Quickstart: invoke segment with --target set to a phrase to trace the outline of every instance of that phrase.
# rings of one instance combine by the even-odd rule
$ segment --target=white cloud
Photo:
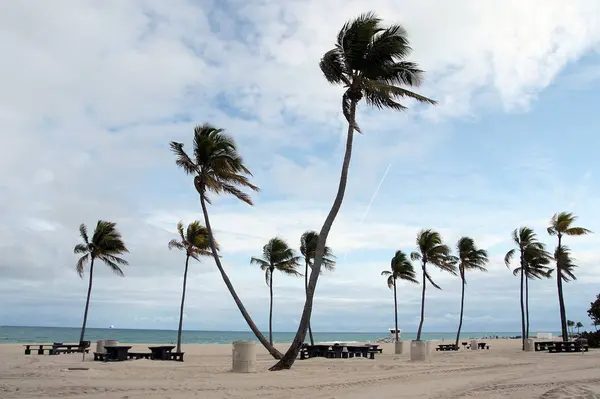
[[[190,180],[175,168],[167,145],[170,140],[184,141],[189,148],[192,125],[207,121],[233,132],[261,190],[253,209],[219,197],[210,211],[234,285],[258,319],[264,320],[266,295],[263,277],[247,263],[272,235],[280,235],[295,245],[304,229],[319,229],[336,190],[345,128],[339,110],[341,89],[327,85],[317,66],[320,56],[333,45],[335,34],[344,21],[371,8],[390,21],[401,21],[410,33],[414,59],[427,71],[425,84],[419,91],[440,101],[439,107],[415,107],[405,115],[372,111],[361,105],[359,116],[365,135],[356,137],[347,197],[328,241],[340,260],[336,274],[323,277],[316,300],[315,325],[324,328],[388,328],[390,295],[379,274],[395,249],[413,250],[415,233],[424,226],[439,229],[450,244],[463,234],[471,234],[495,256],[488,275],[473,276],[468,288],[471,303],[486,303],[485,310],[472,308],[471,328],[498,328],[514,312],[505,309],[517,286],[500,259],[508,248],[511,229],[530,222],[548,243],[542,229],[551,214],[564,207],[576,208],[583,224],[598,231],[593,169],[589,164],[575,176],[560,174],[563,160],[554,157],[554,147],[505,149],[510,145],[490,135],[489,148],[471,149],[456,120],[478,126],[490,115],[527,111],[559,73],[590,51],[597,50],[600,39],[600,5],[593,1],[507,1],[499,3],[464,1],[441,2],[347,1],[247,2],[137,1],[43,1],[32,6],[17,2],[6,3],[0,16],[0,42],[5,55],[0,66],[0,217],[0,270],[3,276],[0,291],[13,310],[3,317],[15,323],[78,324],[85,285],[74,273],[73,245],[78,242],[77,227],[83,221],[91,228],[99,218],[117,221],[131,250],[125,280],[100,267],[94,293],[91,325],[171,326],[179,295],[182,255],[166,250],[177,220],[202,219]],[[210,260],[193,266],[185,321],[193,328],[241,328],[245,327]],[[594,237],[569,240],[582,264],[572,307],[581,316],[598,278],[591,250],[599,241]],[[456,311],[457,279],[435,272],[444,292],[429,291],[428,312],[432,326]],[[301,282],[282,278],[277,293],[281,328],[293,330],[303,298]],[[406,320],[415,320],[420,290],[407,286],[400,299]],[[389,162],[393,164],[367,218],[360,219]],[[65,310],[60,317],[39,316],[41,304]],[[345,315],[358,312],[365,315],[361,326],[346,321]],[[540,322],[555,325],[542,319],[553,310],[540,303]],[[552,289],[539,296],[554,301]],[[116,305],[121,311],[116,322],[112,319]]]

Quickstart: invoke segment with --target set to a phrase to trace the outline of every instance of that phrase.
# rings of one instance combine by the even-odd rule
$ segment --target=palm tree
[[[459,239],[456,247],[458,255],[455,260],[458,265],[459,274],[462,282],[461,287],[461,303],[459,324],[456,339],[455,346],[458,347],[463,318],[464,303],[465,285],[466,285],[465,272],[471,270],[475,270],[487,272],[486,265],[488,262],[488,256],[487,251],[477,248],[473,239],[469,237],[463,237]]]
[[[576,227],[572,225],[577,221],[577,216],[569,212],[563,212],[554,214],[550,221],[550,225],[547,229],[548,234],[552,236],[557,236],[558,240],[555,255],[558,255],[561,251],[563,236],[580,236],[592,233],[590,230],[582,227]],[[568,334],[566,320],[566,313],[564,301],[562,285],[563,279],[563,269],[564,265],[561,264],[561,260],[568,259],[568,254],[567,257],[555,256],[557,276],[557,287],[559,302],[559,308],[561,320],[561,329],[563,341],[568,341]]]
[[[242,157],[238,154],[235,142],[223,129],[219,129],[209,124],[195,126],[194,132],[193,153],[193,159],[184,151],[182,143],[170,142],[170,146],[176,157],[176,165],[184,170],[186,174],[194,175],[194,185],[199,195],[205,223],[208,233],[210,246],[218,269],[224,282],[232,296],[242,315],[257,338],[275,359],[281,358],[281,353],[271,345],[257,327],[236,292],[228,276],[224,270],[217,252],[215,240],[208,213],[207,204],[211,203],[208,194],[211,192],[215,194],[228,194],[233,196],[246,204],[253,205],[251,198],[242,190],[246,188],[255,191],[260,190],[249,181],[248,177],[252,174],[244,164]]]
[[[510,268],[510,264],[517,251],[519,251],[520,260],[519,265],[521,266],[513,271],[513,275],[520,275],[520,299],[522,332],[521,336],[522,342],[522,350],[525,350],[525,339],[527,338],[526,317],[524,296],[525,278],[525,272],[527,269],[527,259],[532,257],[539,248],[539,242],[535,233],[531,228],[525,227],[521,227],[512,231],[512,238],[514,243],[517,247],[510,250],[505,255],[504,260],[507,267]]]
[[[300,241],[300,250],[305,262],[304,280],[305,286],[305,295],[307,294],[308,286],[308,271],[310,266],[311,270],[315,257],[318,238],[318,233],[315,231],[307,231],[302,234]],[[325,246],[322,262],[322,267],[326,270],[331,272],[335,270],[335,256],[333,255],[330,247]],[[314,340],[310,321],[309,319],[308,329],[311,345],[314,345]]]
[[[177,341],[177,352],[181,352],[181,345],[183,316],[189,263],[190,257],[200,262],[200,256],[211,256],[212,254],[209,242],[207,229],[201,225],[199,221],[194,221],[189,224],[184,234],[183,223],[180,221],[177,225],[177,230],[179,234],[180,240],[173,239],[168,244],[169,249],[176,249],[185,251],[186,255],[180,310]]]
[[[572,331],[574,326],[575,326],[575,322],[571,320],[567,320],[567,325],[569,329],[570,329],[569,334],[572,335]]]
[[[552,272],[553,270],[547,266],[551,260],[551,255],[547,252],[544,244],[540,242],[533,242],[525,248],[524,260],[525,262],[524,276],[525,318],[525,337],[529,337],[530,326],[529,309],[529,280],[532,279],[551,278]],[[513,275],[518,276],[521,272],[521,267],[519,266],[513,270]]]
[[[415,277],[416,277],[415,271],[413,266],[407,255],[402,250],[397,250],[390,263],[391,270],[382,271],[381,275],[387,277],[387,284],[390,289],[393,289],[394,301],[395,331],[395,341],[399,342],[398,329],[397,294],[397,287],[396,280],[398,279],[408,281],[417,284],[419,284]]]
[[[584,327],[584,326],[581,322],[577,322],[575,326],[576,327],[578,331],[578,336],[580,333],[580,328]]]
[[[294,250],[290,248],[286,242],[279,237],[275,237],[270,240],[263,248],[262,258],[252,257],[250,262],[260,266],[261,270],[265,271],[265,280],[267,285],[270,289],[269,333],[269,341],[271,345],[273,344],[272,331],[273,297],[273,275],[275,271],[279,271],[285,274],[295,276],[301,276],[296,269],[299,265],[299,259]]]
[[[121,266],[128,265],[128,262],[118,256],[129,252],[124,243],[121,235],[116,228],[116,223],[100,220],[99,219],[90,242],[85,223],[80,225],[79,230],[83,242],[74,246],[74,254],[82,255],[79,259],[76,265],[76,270],[79,276],[83,278],[85,265],[90,261],[89,279],[87,296],[80,338],[81,343],[84,339],[93,282],[94,263],[96,259],[103,261],[114,273],[122,277],[124,276]]]
[[[417,235],[416,243],[419,251],[411,253],[411,259],[414,261],[420,261],[422,270],[422,287],[421,310],[420,320],[416,340],[420,341],[424,317],[426,284],[427,280],[436,288],[441,290],[441,287],[434,282],[427,271],[427,264],[432,264],[442,270],[450,273],[456,276],[456,267],[450,254],[450,248],[446,245],[442,243],[441,235],[437,232],[431,229],[423,229]]]
[[[290,368],[296,359],[304,340],[310,318],[314,293],[322,263],[327,237],[342,204],[345,192],[352,151],[354,131],[361,132],[356,121],[356,111],[358,103],[364,98],[367,104],[380,109],[384,108],[401,111],[408,109],[397,101],[401,99],[410,98],[422,103],[435,104],[435,101],[403,88],[420,86],[423,73],[416,63],[405,61],[411,51],[405,29],[399,24],[384,27],[380,18],[369,12],[360,15],[355,19],[345,23],[339,33],[334,48],[325,53],[319,65],[328,83],[344,86],[345,91],[342,97],[342,112],[348,123],[346,147],[337,194],[320,232],[313,267],[309,281],[305,304],[297,332],[292,344],[280,362],[271,367],[272,371]]]

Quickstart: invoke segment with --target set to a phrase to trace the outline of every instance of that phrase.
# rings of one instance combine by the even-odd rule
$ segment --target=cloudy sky
[[[262,273],[248,262],[276,234],[297,247],[303,230],[319,230],[334,197],[341,163],[345,125],[340,109],[341,88],[330,86],[321,75],[317,61],[331,47],[344,20],[373,9],[388,22],[400,22],[407,28],[414,51],[410,57],[426,71],[426,83],[416,90],[440,102],[436,107],[410,106],[408,113],[375,112],[361,103],[358,118],[364,134],[356,137],[346,199],[328,240],[338,259],[337,271],[321,277],[316,296],[313,323],[315,331],[386,331],[393,323],[392,295],[381,275],[395,250],[413,251],[418,229],[437,228],[452,247],[459,237],[468,234],[491,253],[490,272],[470,274],[467,289],[464,331],[517,331],[520,325],[518,283],[501,260],[511,247],[510,232],[521,225],[532,226],[549,246],[555,242],[544,231],[553,212],[574,211],[582,225],[600,233],[598,174],[600,75],[600,3],[595,0],[525,0],[487,1],[307,0],[35,1],[9,1],[0,4],[0,138],[0,325],[80,326],[87,284],[76,275],[73,246],[79,242],[78,227],[81,222],[92,228],[98,219],[116,221],[131,251],[125,279],[97,267],[88,326],[176,329],[184,256],[166,249],[178,221],[190,222],[203,216],[190,178],[177,169],[167,144],[174,139],[190,147],[194,125],[209,122],[233,134],[260,190],[253,208],[222,197],[209,208],[228,274],[259,326],[267,327],[268,293]],[[185,317],[187,329],[247,330],[211,259],[191,266]],[[565,287],[568,317],[589,324],[586,311],[600,284],[600,235],[567,239],[578,260],[577,280]],[[425,332],[455,330],[460,296],[459,278],[433,272],[443,291],[427,291]],[[295,331],[303,302],[302,280],[275,275],[275,331]],[[532,331],[560,329],[555,280],[531,283]],[[420,287],[399,285],[400,326],[406,331],[417,330]],[[388,165],[390,169],[367,215],[365,211]]]

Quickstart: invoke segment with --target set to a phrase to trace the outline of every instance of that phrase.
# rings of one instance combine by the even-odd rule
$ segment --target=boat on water
[[[109,329],[113,329],[114,327],[114,325],[110,325],[109,328]]]

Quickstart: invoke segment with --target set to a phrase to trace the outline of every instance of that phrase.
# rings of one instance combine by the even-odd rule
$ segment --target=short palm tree
[[[387,277],[387,284],[390,289],[393,289],[394,301],[395,331],[395,341],[399,342],[398,329],[398,317],[397,294],[397,286],[396,282],[398,279],[411,282],[416,284],[420,283],[415,279],[416,276],[414,268],[408,256],[402,250],[397,250],[390,263],[390,270],[385,270],[380,274]]]
[[[562,240],[564,236],[580,236],[592,233],[590,230],[582,227],[577,227],[573,225],[577,219],[577,216],[569,212],[563,212],[554,214],[550,221],[550,225],[547,229],[548,234],[552,236],[557,236],[557,244],[555,252],[555,256],[557,276],[557,287],[559,302],[559,306],[561,321],[561,329],[563,341],[568,341],[568,335],[566,319],[566,314],[562,284],[564,275],[569,275],[562,270],[566,266],[562,264],[562,260],[568,261],[568,250],[564,251],[561,248],[563,244]],[[561,252],[564,255],[558,256]]]
[[[457,256],[455,260],[457,264],[460,277],[462,282],[461,287],[461,303],[459,323],[456,339],[455,346],[458,347],[463,318],[465,287],[466,283],[465,272],[468,271],[475,270],[487,272],[486,265],[488,262],[488,256],[487,251],[478,248],[472,238],[468,237],[463,237],[458,240],[456,248],[457,250]]]
[[[308,286],[308,275],[309,267],[311,270],[316,254],[316,250],[318,239],[318,232],[309,230],[303,233],[300,240],[300,250],[305,262],[304,280],[305,286],[305,295],[307,294]],[[331,272],[335,270],[335,258],[330,247],[325,246],[322,262],[322,267],[326,270]],[[311,345],[314,345],[314,340],[310,321],[309,319],[308,329]]]
[[[420,341],[424,319],[425,297],[427,280],[436,288],[441,290],[441,287],[434,282],[427,270],[427,265],[431,264],[446,272],[456,275],[456,267],[450,253],[450,249],[447,245],[443,244],[441,236],[438,232],[431,229],[423,229],[417,235],[416,243],[419,250],[410,254],[413,261],[420,261],[422,270],[422,288],[421,309],[420,320],[416,340]]]
[[[575,322],[571,320],[567,320],[567,325],[570,330],[569,333],[570,334],[572,335],[573,329],[574,325],[575,327]]]
[[[181,168],[188,174],[194,176],[194,186],[199,195],[205,223],[209,236],[210,244],[215,262],[224,282],[232,296],[242,315],[257,338],[275,359],[279,359],[282,355],[277,349],[273,347],[259,330],[237,294],[221,263],[220,257],[217,252],[215,240],[208,213],[207,204],[210,204],[209,193],[220,194],[228,194],[233,196],[246,204],[253,205],[251,198],[243,189],[260,190],[249,181],[250,171],[244,164],[243,159],[239,154],[234,140],[222,130],[209,124],[195,126],[193,145],[193,157],[189,156],[183,149],[183,144],[178,142],[170,142],[170,146],[176,157],[176,165]]]
[[[580,328],[584,327],[584,326],[581,322],[577,322],[575,326],[576,327],[578,331],[577,333],[580,334]]]
[[[273,276],[276,270],[287,275],[298,276],[302,275],[296,270],[299,265],[300,259],[282,238],[276,237],[270,240],[263,248],[262,258],[256,257],[252,257],[250,262],[259,266],[265,273],[265,281],[270,290],[269,325],[269,341],[271,345],[273,344],[272,329],[273,301]]]
[[[188,271],[190,257],[200,262],[200,256],[211,256],[212,253],[209,242],[207,229],[198,221],[194,221],[189,224],[184,233],[183,224],[181,221],[177,225],[177,230],[180,238],[179,240],[173,239],[168,244],[169,249],[177,249],[185,252],[186,254],[180,310],[177,341],[177,352],[181,352],[182,327],[183,323],[183,315],[186,291]]]
[[[128,265],[128,262],[120,257],[124,253],[129,252],[124,243],[120,233],[116,228],[116,223],[100,220],[98,221],[91,240],[89,238],[86,225],[81,223],[79,230],[83,243],[77,244],[74,248],[74,254],[82,255],[79,259],[76,266],[76,270],[79,276],[83,279],[85,265],[90,261],[88,290],[80,338],[80,342],[84,340],[86,326],[93,281],[94,264],[96,260],[102,261],[116,274],[120,276],[124,276],[121,266]]]
[[[344,86],[345,91],[342,97],[342,112],[348,123],[347,138],[340,180],[335,199],[320,232],[313,267],[309,281],[305,305],[296,335],[284,358],[269,370],[290,369],[297,357],[305,337],[312,309],[313,297],[321,267],[327,237],[343,201],[346,187],[352,151],[354,131],[361,132],[356,120],[356,112],[358,104],[363,98],[368,105],[381,109],[385,108],[400,111],[408,109],[398,100],[409,98],[421,103],[435,104],[435,101],[404,88],[420,86],[423,73],[416,63],[405,60],[411,52],[406,31],[401,25],[395,24],[385,27],[376,15],[369,12],[361,15],[345,24],[339,32],[334,47],[323,55],[319,65],[327,81],[332,84]]]

